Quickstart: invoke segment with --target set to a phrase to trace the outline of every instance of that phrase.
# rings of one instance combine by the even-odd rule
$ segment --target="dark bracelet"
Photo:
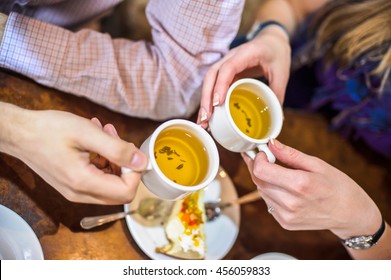
[[[383,218],[382,221],[381,225],[379,229],[375,234],[371,235],[356,236],[346,239],[340,239],[341,243],[343,244],[349,248],[356,249],[366,249],[370,248],[376,244],[383,234],[385,230],[385,222]]]
[[[284,25],[277,21],[271,20],[268,21],[260,22],[257,28],[252,30],[247,34],[246,38],[247,40],[251,40],[257,36],[260,32],[268,26],[273,25],[279,26],[279,27],[283,29],[288,36],[288,39],[290,36],[288,30]]]

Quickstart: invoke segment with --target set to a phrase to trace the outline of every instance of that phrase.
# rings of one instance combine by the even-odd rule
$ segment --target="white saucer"
[[[233,206],[225,209],[223,213],[220,217],[213,221],[206,223],[205,228],[207,251],[205,257],[206,260],[215,260],[222,259],[229,251],[233,245],[238,235],[240,220],[240,208],[237,204]],[[173,258],[163,254],[157,253],[155,249],[168,243],[165,234],[163,226],[156,226],[152,227],[143,225],[138,222],[136,216],[128,215],[126,218],[127,225],[132,236],[135,241],[145,254],[152,259],[157,260],[168,260]],[[222,201],[229,201],[237,198],[237,192],[230,178],[221,167],[218,176],[205,190],[205,201],[217,201],[220,197]],[[138,188],[135,198],[132,203],[124,205],[124,211],[137,209],[140,200],[146,197],[155,196],[141,183]]]
[[[283,253],[275,252],[268,252],[270,253],[265,253],[257,256],[251,259],[254,260],[298,260],[294,257]]]
[[[13,211],[2,205],[0,205],[0,260],[43,260],[44,258],[42,249],[39,240],[32,229],[23,218]]]

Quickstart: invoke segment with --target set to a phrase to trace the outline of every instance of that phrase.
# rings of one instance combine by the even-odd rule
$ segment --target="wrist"
[[[3,37],[7,21],[8,20],[8,16],[2,13],[0,13],[0,47],[3,40]]]
[[[267,21],[259,22],[255,22],[254,24],[248,33],[246,37],[247,40],[251,40],[261,33],[270,33],[277,34],[285,38],[289,41],[289,39],[290,35],[288,30],[284,25],[277,21],[273,20],[269,20]]]
[[[338,238],[342,239],[346,239],[354,236],[367,235],[371,235],[375,233],[379,228],[383,218],[381,213],[376,204],[370,199],[368,199],[368,203],[362,202],[360,209],[352,210],[350,211],[348,216],[344,218],[344,222],[333,228],[331,230]],[[362,211],[361,209],[366,209]]]
[[[349,238],[345,239],[340,239],[341,243],[345,246],[349,248],[357,250],[368,249],[377,244],[380,239],[383,235],[385,231],[386,227],[386,224],[383,218],[380,226],[376,232],[372,234],[368,235],[363,235],[353,236]]]
[[[384,226],[385,224],[381,213],[375,203],[370,199],[368,199],[369,204],[362,201],[360,208],[353,208],[348,212],[349,216],[345,217],[343,223],[339,222],[337,227],[330,229],[340,240],[346,247],[354,249],[367,249],[375,245],[382,235],[384,231]],[[366,209],[363,211],[360,209]]]

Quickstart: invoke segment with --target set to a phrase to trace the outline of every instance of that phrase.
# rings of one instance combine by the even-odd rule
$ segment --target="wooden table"
[[[80,218],[87,216],[110,213],[123,210],[122,206],[103,206],[72,203],[68,201],[19,160],[0,153],[0,203],[13,210],[26,220],[38,236],[46,259],[148,259],[132,238],[124,219],[89,231],[82,230],[79,225]],[[390,191],[385,163],[371,154],[364,154],[328,129],[327,123],[321,116],[289,110],[285,110],[285,120],[284,127],[279,139],[284,142],[307,153],[320,157],[348,174],[366,189],[380,207],[386,219],[391,222]],[[282,229],[267,211],[263,200],[241,206],[241,221],[238,239],[224,259],[249,259],[259,254],[273,251],[287,253],[299,259],[349,259],[349,256],[334,235],[327,231],[301,231],[293,232]],[[31,109],[54,109],[68,111],[87,118],[97,117],[104,123],[113,123],[121,137],[139,146],[160,123],[152,120],[134,118],[119,114],[84,99],[41,86],[23,77],[10,73],[0,71],[0,100]],[[219,147],[221,164],[233,181],[239,195],[245,194],[255,189],[246,167],[239,154],[234,154]],[[191,120],[196,120],[194,115]]]

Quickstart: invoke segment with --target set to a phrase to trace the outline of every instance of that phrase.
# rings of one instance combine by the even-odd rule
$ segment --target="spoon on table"
[[[99,216],[87,217],[83,218],[80,222],[81,227],[84,229],[90,229],[125,217],[128,215],[137,214],[147,221],[148,221],[150,226],[161,224],[168,215],[172,201],[162,200],[158,198],[150,197],[141,200],[138,208],[134,210]],[[205,213],[208,221],[211,221],[217,218],[221,213],[224,208],[234,205],[237,205],[254,201],[261,198],[256,190],[237,199],[227,202],[209,202],[205,203]]]
[[[125,212],[121,212],[117,213],[98,216],[84,217],[80,222],[80,226],[84,229],[89,229],[111,222],[118,220],[127,216],[127,215],[138,214],[151,225],[157,225],[163,222],[164,218],[169,214],[170,206],[172,203],[172,201],[168,201],[152,197],[148,197],[141,200],[137,209]]]
[[[217,202],[209,202],[205,203],[205,210],[207,218],[207,221],[211,221],[215,219],[221,215],[223,209],[234,205],[238,205],[255,201],[261,199],[261,197],[257,190],[255,190],[234,200],[226,202],[221,201]]]

